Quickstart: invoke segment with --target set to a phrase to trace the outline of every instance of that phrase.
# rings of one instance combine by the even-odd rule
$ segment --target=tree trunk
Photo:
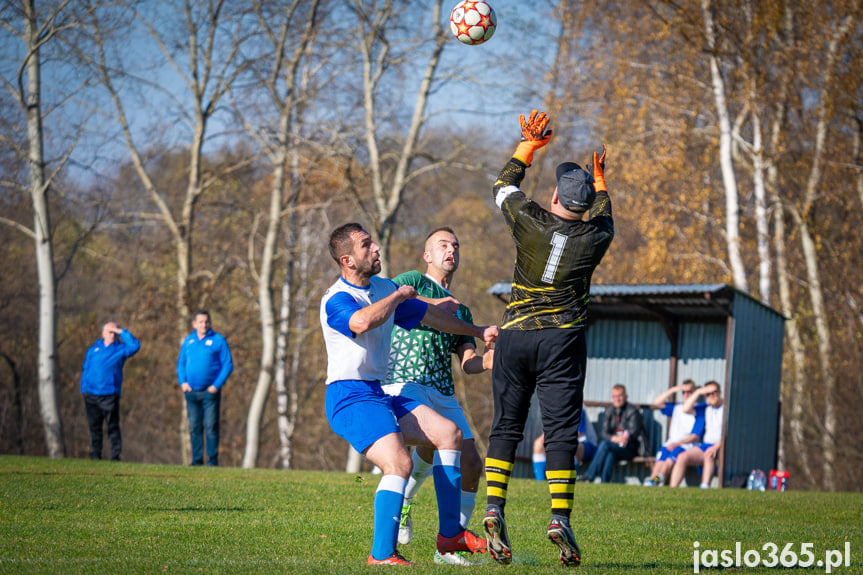
[[[294,335],[291,339],[291,369],[287,384],[287,389],[289,402],[287,416],[290,425],[285,427],[282,442],[285,447],[286,458],[286,464],[290,466],[292,439],[300,409],[300,369],[303,358],[303,350],[306,340],[305,335],[308,331],[310,298],[306,297],[297,297],[292,307],[295,311],[293,315],[293,329]],[[299,267],[295,270],[299,284],[308,286],[310,282],[310,269],[313,251],[310,246],[316,237],[313,231],[314,212],[308,212],[304,217],[304,221],[299,231]]]
[[[276,241],[279,235],[285,180],[285,154],[283,146],[278,152],[270,195],[267,230],[261,257],[261,267],[258,278],[258,291],[259,311],[261,322],[262,351],[258,378],[247,418],[246,444],[242,466],[246,468],[252,468],[256,466],[260,440],[260,428],[263,416],[263,412],[273,379],[276,342],[275,314],[272,283],[274,274],[273,266],[276,250]],[[281,119],[281,139],[284,143],[289,121],[284,113]]]
[[[279,329],[276,350],[276,362],[275,383],[277,406],[277,422],[279,442],[279,449],[277,457],[278,466],[282,469],[290,469],[292,449],[291,439],[294,427],[294,422],[291,417],[290,407],[292,402],[288,389],[286,377],[286,368],[288,337],[291,313],[293,266],[292,258],[289,256],[287,268],[281,288],[281,302],[279,314]]]
[[[725,85],[717,55],[716,32],[713,16],[712,0],[702,0],[702,10],[704,18],[712,85],[720,131],[719,148],[719,158],[726,199],[726,237],[729,261],[735,288],[748,293],[746,269],[740,252],[739,219],[739,202],[737,181],[732,159],[732,130],[726,95]]]
[[[822,435],[823,469],[823,484],[826,491],[835,491],[834,479],[836,460],[835,443],[837,435],[837,420],[834,404],[835,376],[832,365],[832,353],[831,332],[824,304],[824,296],[821,284],[816,244],[812,234],[810,218],[823,183],[823,167],[831,103],[834,74],[840,48],[855,23],[854,15],[847,15],[839,24],[830,36],[827,50],[819,102],[812,164],[807,184],[804,205],[802,211],[792,210],[792,215],[799,230],[802,250],[806,268],[810,298],[818,339],[819,362],[822,380],[824,403],[824,429]]]
[[[259,313],[261,321],[261,358],[257,381],[247,417],[246,428],[246,443],[242,465],[246,469],[256,467],[260,441],[260,429],[265,405],[273,379],[276,331],[274,305],[271,283],[273,272],[274,245],[279,225],[271,220],[268,225],[258,284]],[[276,220],[280,217],[277,213]]]
[[[792,211],[800,236],[802,252],[806,267],[810,300],[818,338],[819,364],[821,373],[824,402],[824,429],[822,433],[823,477],[822,481],[824,489],[828,491],[835,491],[834,479],[836,459],[835,444],[837,428],[837,422],[833,400],[833,394],[835,387],[835,375],[833,371],[831,358],[832,354],[831,333],[825,311],[823,291],[821,285],[817,249],[808,224],[802,216]]]
[[[22,103],[26,103],[26,116],[29,150],[29,188],[34,215],[35,250],[39,291],[39,340],[38,363],[38,392],[47,456],[54,458],[64,457],[63,434],[57,399],[56,380],[56,291],[53,256],[52,234],[48,201],[50,182],[45,180],[43,131],[41,111],[41,65],[35,0],[30,0],[24,3],[27,46],[29,57],[26,64],[27,85],[26,94],[22,94]]]
[[[782,201],[777,198],[775,202],[776,210],[774,225],[774,242],[776,254],[778,291],[780,305],[783,315],[788,319],[785,325],[785,329],[791,353],[792,369],[792,380],[790,387],[784,383],[782,396],[790,401],[790,406],[783,410],[783,418],[787,423],[791,439],[792,451],[798,460],[800,469],[809,485],[814,485],[808,447],[805,442],[803,420],[804,415],[803,404],[806,385],[805,349],[797,322],[797,316],[792,301],[786,251],[785,215]]]
[[[856,174],[856,187],[860,204],[860,208],[863,208],[863,167],[863,146],[861,146],[861,136],[863,136],[863,118],[857,115],[856,119],[857,129],[854,134],[853,141],[855,164],[858,168]]]

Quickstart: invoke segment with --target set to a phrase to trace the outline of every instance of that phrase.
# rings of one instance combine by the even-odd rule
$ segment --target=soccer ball
[[[453,34],[463,43],[470,45],[482,44],[491,38],[495,31],[497,22],[496,14],[488,2],[472,0],[462,0],[453,8],[450,18],[450,27]]]

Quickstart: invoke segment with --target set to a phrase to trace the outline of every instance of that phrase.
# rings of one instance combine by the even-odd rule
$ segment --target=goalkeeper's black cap
[[[593,177],[576,163],[572,162],[564,162],[557,167],[556,171],[558,199],[563,206],[573,212],[583,212],[589,209],[595,200],[596,196]]]

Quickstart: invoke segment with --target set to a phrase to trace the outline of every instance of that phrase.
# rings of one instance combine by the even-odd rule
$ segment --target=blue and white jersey
[[[391,280],[372,276],[368,288],[350,284],[341,277],[327,290],[321,301],[320,318],[328,359],[326,384],[342,380],[384,381],[387,374],[392,333],[394,323],[409,331],[418,324],[426,313],[427,305],[418,299],[409,299],[402,302],[383,324],[362,334],[354,334],[350,329],[349,322],[352,315],[357,311],[381,300],[395,292],[399,288]]]
[[[702,403],[695,406],[696,416],[702,415],[704,422],[704,430],[702,442],[711,445],[716,443],[722,439],[723,426],[724,404],[717,407],[713,407],[706,403]]]
[[[666,402],[665,406],[660,412],[670,418],[668,434],[668,438],[663,445],[667,446],[668,444],[678,442],[693,433],[700,436],[703,432],[704,422],[699,426],[696,420],[697,414],[688,414],[684,412],[682,403]],[[683,444],[686,449],[694,444]]]

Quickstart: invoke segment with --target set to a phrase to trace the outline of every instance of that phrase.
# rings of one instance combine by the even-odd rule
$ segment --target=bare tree
[[[722,72],[722,64],[719,56],[718,35],[712,0],[702,0],[701,4],[704,21],[706,44],[708,55],[712,86],[720,132],[719,141],[719,161],[723,179],[726,201],[725,215],[726,219],[725,230],[729,261],[735,286],[742,291],[748,292],[747,276],[741,252],[740,227],[740,210],[738,186],[732,155],[732,121],[727,98],[725,82]]]
[[[438,161],[416,167],[421,131],[427,118],[425,111],[443,51],[449,38],[441,22],[442,0],[435,0],[430,6],[428,34],[400,50],[396,47],[398,27],[390,24],[397,18],[405,15],[398,1],[392,0],[368,3],[361,0],[352,0],[351,5],[356,18],[355,44],[361,63],[363,120],[361,129],[368,174],[361,182],[354,182],[350,189],[358,206],[374,226],[374,234],[381,247],[382,276],[389,277],[389,252],[394,226],[407,186],[422,173],[441,165]],[[391,75],[419,68],[420,53],[424,62],[420,82],[415,92],[408,92],[402,82],[396,90]],[[402,109],[401,98],[412,99],[413,111],[403,135],[394,138],[393,110]],[[358,453],[350,448],[346,469],[349,473],[359,471],[361,461]],[[364,194],[370,191],[373,204],[371,208],[365,205]],[[430,44],[428,52],[421,51],[424,44]],[[413,40],[413,33],[400,41]]]
[[[249,130],[263,147],[272,166],[272,177],[266,231],[257,278],[262,337],[262,354],[258,378],[247,419],[246,445],[242,465],[246,468],[255,467],[258,455],[261,423],[265,404],[273,379],[277,342],[275,305],[273,295],[274,263],[285,204],[298,196],[298,190],[290,185],[299,179],[289,177],[291,166],[289,162],[293,149],[298,145],[294,125],[298,110],[309,95],[302,87],[298,76],[303,58],[308,58],[315,32],[320,0],[313,0],[309,3],[294,0],[286,10],[281,5],[275,8],[281,13],[275,18],[264,2],[253,2],[253,8],[269,52],[275,55],[267,75],[257,79],[265,89],[268,100],[277,112],[278,130],[271,138],[266,131],[245,122]],[[294,35],[295,19],[303,16],[305,10],[305,23],[298,37]],[[283,440],[289,443],[291,433],[286,429]],[[283,466],[289,465],[289,452],[283,459]]]
[[[810,227],[823,183],[823,167],[826,160],[826,143],[836,67],[844,41],[855,27],[856,7],[836,23],[827,38],[826,55],[820,86],[820,97],[816,115],[814,150],[803,202],[799,209],[789,209],[800,235],[808,282],[808,288],[818,339],[818,352],[824,399],[824,428],[822,436],[823,466],[823,486],[828,491],[835,491],[834,479],[836,460],[837,421],[833,397],[836,384],[832,361],[833,352],[831,331],[825,307],[825,298],[822,286],[815,238]]]
[[[248,36],[244,21],[227,0],[139,3],[129,0],[128,7],[135,12],[133,33],[144,32],[144,38],[150,41],[146,49],[160,54],[176,76],[180,93],[172,91],[162,70],[162,83],[143,81],[152,96],[150,100],[156,105],[172,104],[170,109],[189,131],[185,146],[188,151],[187,178],[179,209],[173,209],[170,190],[160,189],[148,163],[148,146],[134,130],[129,113],[131,108],[139,118],[142,110],[135,110],[128,98],[132,97],[124,83],[137,83],[136,73],[147,74],[134,58],[125,63],[119,38],[110,38],[95,14],[92,21],[97,51],[91,60],[115,108],[115,117],[135,171],[147,196],[156,208],[156,213],[143,215],[165,224],[171,234],[176,257],[176,325],[178,342],[188,332],[192,305],[199,305],[190,288],[190,281],[197,273],[207,276],[210,290],[229,269],[224,263],[214,270],[196,272],[193,266],[194,238],[196,209],[203,194],[225,175],[209,173],[205,168],[204,146],[211,139],[210,126],[224,99],[245,64],[240,57],[241,47]],[[179,415],[183,463],[189,463],[188,424],[184,411]],[[158,110],[150,110],[155,118],[159,116]],[[177,26],[165,26],[164,22],[172,22]],[[197,297],[206,297],[206,291]]]
[[[34,239],[39,295],[38,393],[46,451],[50,457],[57,458],[64,456],[62,424],[57,399],[56,362],[56,282],[54,262],[54,248],[49,199],[58,174],[65,165],[74,148],[74,141],[50,170],[45,155],[45,141],[44,124],[47,113],[43,97],[42,68],[44,51],[65,31],[77,25],[76,16],[70,8],[70,0],[52,3],[46,1],[46,9],[42,13],[34,0],[24,0],[14,3],[5,3],[0,24],[11,39],[20,43],[22,56],[13,77],[2,77],[0,80],[22,113],[26,127],[26,143],[19,142],[11,135],[0,135],[0,142],[15,150],[20,160],[28,164],[27,184],[11,181],[1,182],[4,186],[26,190],[30,197],[33,211],[33,229],[4,218],[3,222],[23,232]],[[12,42],[4,39],[3,46],[11,46]]]
[[[442,0],[437,0],[432,4],[428,37],[419,40],[431,43],[431,47],[424,59],[422,76],[418,88],[410,96],[403,90],[402,95],[413,98],[413,111],[403,137],[395,148],[384,143],[388,136],[383,127],[391,114],[393,86],[384,84],[385,73],[406,65],[414,69],[418,68],[419,51],[398,52],[393,49],[388,24],[403,12],[394,0],[387,0],[378,8],[366,8],[365,2],[354,0],[353,4],[357,19],[357,42],[362,64],[363,135],[370,174],[370,185],[374,206],[373,210],[363,209],[375,227],[376,239],[381,246],[382,275],[389,276],[388,253],[395,221],[402,204],[403,195],[409,183],[423,173],[440,166],[442,162],[418,167],[414,165],[419,155],[418,144],[426,119],[425,111],[441,57],[449,37],[441,22]],[[358,187],[351,189],[356,194],[359,205],[363,206]]]

